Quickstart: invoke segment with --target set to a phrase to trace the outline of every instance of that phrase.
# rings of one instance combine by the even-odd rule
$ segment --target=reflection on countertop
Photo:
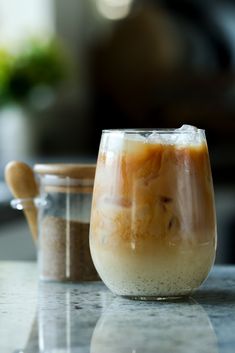
[[[195,294],[193,298],[177,301],[155,302],[144,302],[134,301],[115,296],[100,282],[95,282],[75,284],[50,283],[43,282],[37,283],[36,263],[0,262],[0,309],[1,319],[0,340],[0,350],[6,353],[52,353],[56,352],[71,353],[79,352],[102,353],[110,352],[115,353],[147,353],[159,351],[168,353],[179,352],[232,353],[235,345],[235,267],[215,266],[207,281]]]
[[[217,339],[209,318],[206,312],[201,305],[191,298],[183,301],[150,303],[143,302],[139,303],[135,302],[127,301],[121,298],[115,298],[111,304],[101,316],[93,332],[91,343],[91,353],[105,353],[146,352],[150,353],[161,352],[186,352],[203,352],[218,353]]]

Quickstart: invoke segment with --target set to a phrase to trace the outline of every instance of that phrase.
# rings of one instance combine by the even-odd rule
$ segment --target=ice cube
[[[202,143],[204,138],[204,134],[203,130],[197,128],[197,127],[190,125],[185,124],[180,127],[181,128],[175,129],[176,137],[177,135],[176,144],[180,146],[193,145],[198,145]]]
[[[163,142],[163,140],[161,134],[160,134],[156,131],[153,132],[153,133],[149,135],[147,139],[148,143],[155,144],[162,144]]]
[[[176,144],[177,140],[177,136],[174,132],[174,131],[171,133],[165,133],[167,132],[162,133],[162,137],[163,141],[164,144],[168,144],[172,145]]]
[[[198,131],[198,128],[194,126],[186,124],[184,124],[179,128],[174,130],[177,131],[194,132]]]
[[[191,125],[183,124],[180,128],[176,129],[172,129],[171,131],[166,130],[160,131],[162,130],[155,131],[151,134],[149,135],[148,140],[147,138],[148,143],[156,144],[175,145],[182,146],[193,145],[197,145],[202,143],[204,139],[204,132],[196,127]]]
[[[123,146],[123,151],[127,152],[128,153],[140,154],[144,152],[145,148],[146,138],[143,136],[137,133],[127,133],[125,136],[125,143]]]
[[[143,146],[142,144],[146,142],[146,138],[143,136],[137,133],[130,133],[126,131],[120,131],[116,130],[118,131],[112,131],[112,133],[104,133],[102,137],[100,148],[100,151],[113,154],[126,151],[133,150],[133,151]]]
[[[111,133],[104,133],[102,137],[100,149],[102,151],[109,152],[107,151],[117,152],[121,150],[122,150],[123,146],[124,138],[124,133],[121,131],[116,131]]]
[[[160,130],[152,133],[148,138],[148,142],[154,144],[175,144],[177,137],[174,133],[168,133],[167,131],[163,131],[161,132]]]
[[[129,141],[144,142],[146,142],[146,140],[145,136],[143,136],[137,133],[128,133],[125,135],[125,139]]]

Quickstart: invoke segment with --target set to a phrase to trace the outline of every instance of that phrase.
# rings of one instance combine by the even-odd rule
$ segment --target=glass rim
[[[152,133],[156,132],[160,134],[174,134],[172,133],[179,134],[189,134],[201,132],[204,133],[205,131],[204,129],[196,128],[195,126],[195,130],[179,130],[179,128],[143,128],[123,129],[106,129],[102,130],[102,133],[119,133],[117,132],[124,133],[132,134],[141,133]]]

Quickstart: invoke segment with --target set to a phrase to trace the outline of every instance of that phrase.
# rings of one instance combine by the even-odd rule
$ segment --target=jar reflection
[[[218,353],[217,342],[216,336],[208,316],[202,307],[196,301],[191,298],[183,302],[147,303],[141,303],[126,301],[120,298],[115,298],[114,300],[100,318],[94,330],[91,341],[91,353],[104,353],[108,352],[117,353],[138,353],[143,352],[147,353],[166,352],[178,352],[182,353],[187,352],[195,353],[202,352]]]
[[[96,323],[100,315],[100,308],[94,300],[94,289],[88,282],[87,285],[64,285],[62,286],[57,283],[42,282],[39,286],[38,305],[38,344],[40,353],[52,353],[56,352],[65,353],[72,353],[76,352],[80,349],[89,350],[91,337]]]

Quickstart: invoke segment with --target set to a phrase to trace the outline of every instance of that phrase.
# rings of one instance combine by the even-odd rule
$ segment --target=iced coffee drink
[[[90,232],[90,245],[93,261],[98,272],[103,281],[114,293],[124,296],[144,298],[156,298],[175,297],[189,294],[205,280],[214,262],[216,243],[216,225],[213,188],[208,152],[204,131],[190,126],[184,126],[179,129],[148,131],[121,130],[103,131],[97,166],[93,198]]]

